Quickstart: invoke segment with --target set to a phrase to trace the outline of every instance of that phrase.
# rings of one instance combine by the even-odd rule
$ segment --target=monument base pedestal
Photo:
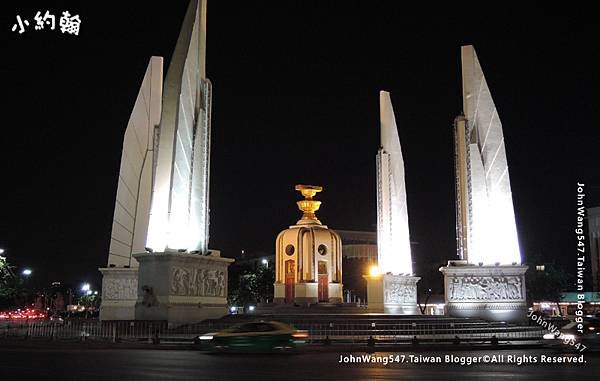
[[[479,266],[470,264],[465,261],[449,261],[447,266],[439,268],[444,275],[446,312],[449,316],[458,317],[478,318],[490,321],[521,322],[526,320],[527,310],[525,283],[525,273],[528,267],[523,265],[515,265]]]
[[[322,303],[342,303],[343,288],[343,284],[339,283],[328,283],[327,288],[327,301],[323,302],[319,300],[319,285],[315,282],[305,282],[303,283],[298,283],[294,285],[294,294],[293,303],[302,306],[307,306]],[[274,283],[274,303],[278,304],[282,304],[286,302],[286,285],[281,283]]]
[[[204,255],[173,252],[133,254],[139,263],[138,290],[138,296],[135,306],[135,320],[159,320],[168,321],[169,325],[175,325],[198,322],[207,319],[222,317],[228,313],[227,306],[227,290],[228,266],[235,260],[214,255]]]
[[[109,320],[131,320],[135,319],[135,305],[137,300],[138,284],[138,268],[109,267],[99,269],[103,276],[102,281],[102,302],[100,308],[100,320],[104,321]]]
[[[417,283],[421,278],[419,277],[389,274],[367,275],[363,276],[367,281],[367,292],[368,312],[396,314],[397,315],[419,315],[421,314],[417,304]]]

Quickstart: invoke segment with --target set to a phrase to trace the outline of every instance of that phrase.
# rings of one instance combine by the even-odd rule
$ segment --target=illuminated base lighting
[[[380,275],[381,275],[380,271],[378,266],[374,265],[370,267],[369,272],[369,276],[374,277]]]

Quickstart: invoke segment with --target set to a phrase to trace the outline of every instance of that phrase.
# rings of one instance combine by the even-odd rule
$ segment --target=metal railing
[[[116,342],[126,340],[135,341],[156,339],[168,331],[166,322],[134,321],[114,321],[102,322],[98,320],[74,320],[61,321],[39,320],[6,322],[0,327],[0,337],[10,337],[28,339],[44,338],[53,340],[70,339],[78,339],[82,340],[93,339],[98,339]]]
[[[388,320],[380,321],[333,321],[329,322],[295,321],[285,321],[299,329],[308,330],[311,341],[334,340],[349,342],[365,342],[371,337],[380,342],[406,342],[415,338],[420,341],[445,342],[459,340],[464,342],[490,340],[494,337],[501,341],[540,340],[545,332],[541,327],[530,326],[513,326],[501,323],[473,322],[464,323],[428,322],[412,322],[408,321],[392,322]],[[114,342],[125,341],[149,341],[158,342],[162,340],[177,339],[190,342],[197,336],[204,333],[218,331],[231,326],[234,322],[212,321],[173,328],[169,328],[166,322],[154,321],[115,321],[81,320],[51,321],[45,320],[6,322],[0,327],[0,337],[9,338],[64,340],[64,339],[99,340]]]

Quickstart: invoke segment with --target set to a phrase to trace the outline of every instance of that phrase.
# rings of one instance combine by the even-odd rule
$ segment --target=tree
[[[266,302],[273,297],[274,269],[272,267],[268,268],[262,265],[255,268],[246,268],[239,272],[237,278],[237,282],[231,282],[229,293],[229,303],[238,306],[246,306],[261,302]]]
[[[256,277],[257,297],[260,302],[268,302],[269,300],[273,301],[274,291],[274,287],[275,275],[274,266],[268,267],[260,265],[257,270]]]
[[[562,311],[560,310],[559,303],[562,298],[562,294],[569,286],[571,276],[561,269],[551,264],[546,264],[543,271],[538,271],[535,266],[530,266],[526,275],[526,281],[527,295],[530,306],[535,301],[549,301],[555,303],[562,317]]]
[[[4,308],[14,306],[22,295],[22,280],[14,273],[13,269],[14,267],[10,265],[4,257],[0,257],[0,308]]]

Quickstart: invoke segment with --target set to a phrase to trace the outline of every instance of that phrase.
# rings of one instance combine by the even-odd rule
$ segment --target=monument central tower
[[[303,213],[302,217],[296,224],[279,233],[276,240],[276,277],[274,287],[274,302],[294,304],[305,306],[318,303],[342,303],[342,243],[339,235],[321,223],[314,213],[320,208],[321,201],[314,200],[315,195],[322,191],[322,187],[310,185],[296,185],[295,189],[303,195],[304,199],[297,202],[297,206]]]

